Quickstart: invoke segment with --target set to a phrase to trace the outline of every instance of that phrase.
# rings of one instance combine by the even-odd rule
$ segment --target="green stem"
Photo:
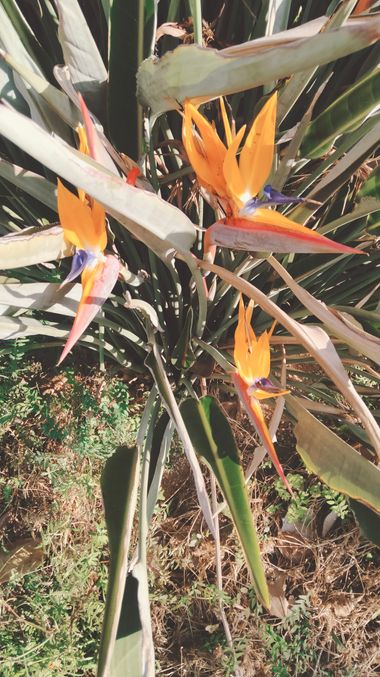
[[[201,0],[189,0],[190,10],[193,19],[194,35],[194,42],[201,46],[203,45],[202,32],[202,15]]]

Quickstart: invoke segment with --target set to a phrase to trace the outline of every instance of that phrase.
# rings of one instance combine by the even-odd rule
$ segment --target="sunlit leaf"
[[[317,419],[292,397],[288,396],[286,400],[286,407],[297,420],[294,430],[297,441],[297,449],[309,471],[313,472],[331,488],[346,495],[375,510],[380,512],[380,469],[361,455]]]
[[[198,401],[194,399],[186,399],[181,406],[181,411],[189,434],[198,455],[206,461],[214,473],[229,508],[245,554],[246,559],[254,582],[257,593],[264,606],[269,607],[269,595],[263,567],[260,556],[260,551],[248,497],[244,476],[232,431],[224,415],[213,397],[207,396]]]
[[[138,582],[131,575],[127,578],[129,544],[136,503],[138,460],[137,448],[119,447],[106,463],[101,480],[102,490],[111,557],[106,604],[99,658],[98,671],[99,677],[110,675],[117,677],[125,674],[125,661],[131,665],[131,677],[140,677],[139,667],[141,634],[141,624],[138,612],[137,597]]]

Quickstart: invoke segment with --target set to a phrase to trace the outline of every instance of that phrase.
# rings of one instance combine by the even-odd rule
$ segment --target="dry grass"
[[[101,448],[94,449],[93,440],[84,437],[79,447],[69,409],[62,408],[62,398],[71,404],[75,387],[70,379],[44,374],[39,368],[25,385],[38,387],[43,399],[48,401],[52,420],[69,431],[68,440],[56,439],[44,428],[45,414],[35,403],[36,412],[22,420],[8,422],[2,429],[2,484],[14,488],[0,519],[2,541],[8,544],[18,537],[42,536],[45,558],[43,568],[3,592],[0,633],[24,641],[31,633],[38,633],[37,658],[30,657],[27,671],[12,672],[9,646],[3,676],[70,674],[92,676],[105,593],[107,553],[98,478],[103,464]],[[361,539],[351,515],[337,522],[325,538],[320,534],[328,508],[323,497],[316,493],[310,498],[309,524],[301,526],[301,533],[285,533],[282,525],[289,505],[280,492],[271,465],[260,467],[255,481],[249,484],[268,579],[277,591],[280,605],[288,608],[288,616],[282,619],[263,612],[257,605],[246,566],[229,518],[222,513],[220,518],[223,600],[241,673],[244,677],[267,676],[371,677],[378,673],[380,662],[379,615],[380,585],[380,552]],[[222,677],[233,673],[233,658],[226,642],[219,610],[220,594],[216,585],[214,544],[206,530],[197,503],[192,477],[186,460],[180,451],[174,451],[164,477],[160,498],[151,529],[149,557],[153,623],[159,676]],[[290,428],[285,420],[279,432],[279,452],[287,470],[303,476],[307,493],[316,481],[305,473],[294,451]],[[227,406],[246,468],[256,443],[245,418],[232,403]],[[82,387],[100,404],[105,381],[103,375],[77,376]],[[51,589],[66,606],[62,617],[54,606],[45,607],[41,595],[49,596]],[[103,435],[107,420],[97,412],[98,427],[86,429],[86,434]],[[33,605],[29,609],[30,579],[35,582]],[[137,389],[137,414],[143,393]],[[46,650],[46,661],[41,663],[41,652]],[[42,435],[43,449],[38,445]]]
[[[302,534],[283,533],[281,526],[287,510],[284,503],[274,515],[268,515],[268,508],[280,500],[275,490],[275,478],[271,468],[259,469],[257,480],[252,485],[252,508],[256,517],[268,579],[277,591],[284,589],[282,602],[289,605],[288,618],[280,619],[258,610],[249,578],[235,534],[228,519],[221,518],[222,565],[226,612],[243,676],[270,675],[304,675],[369,677],[378,673],[380,666],[379,612],[380,608],[380,552],[361,538],[352,516],[339,520],[324,539],[321,535],[322,519],[328,512],[320,496],[313,499],[311,522]],[[224,636],[219,612],[216,585],[213,540],[202,532],[205,528],[198,509],[192,479],[185,459],[178,455],[164,478],[162,507],[155,516],[150,550],[153,597],[152,607],[157,657],[162,675],[207,676],[221,677],[228,674],[232,663]],[[245,417],[236,414],[230,421],[240,442],[244,465],[248,464],[254,448],[254,440],[247,431]],[[281,457],[293,469],[299,462],[293,454],[286,420],[279,433]],[[304,473],[307,483],[314,481]]]

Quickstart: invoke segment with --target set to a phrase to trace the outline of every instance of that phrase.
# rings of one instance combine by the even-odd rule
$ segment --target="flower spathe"
[[[218,201],[226,216],[208,228],[204,245],[205,255],[212,254],[216,246],[255,251],[270,251],[276,253],[364,253],[333,241],[314,231],[292,221],[282,214],[267,207],[303,201],[301,197],[292,199],[273,189],[267,182],[273,164],[277,105],[277,92],[274,92],[267,100],[253,122],[247,135],[245,124],[236,134],[229,121],[223,99],[219,99],[226,143],[220,138],[215,128],[189,100],[184,103],[183,143],[199,183]],[[265,199],[257,197],[261,190]]]
[[[285,395],[288,391],[280,389],[269,380],[270,366],[270,340],[275,324],[273,324],[269,332],[265,331],[261,336],[257,338],[251,324],[253,305],[251,301],[246,309],[240,297],[238,321],[235,333],[234,356],[236,370],[231,376],[236,389],[243,405],[274,465],[279,475],[291,493],[291,488],[286,478],[273,444],[260,404],[260,400]]]
[[[104,254],[107,244],[106,214],[102,206],[79,188],[77,196],[66,188],[62,182],[58,179],[57,194],[57,203],[60,222],[64,232],[65,239],[75,247],[71,270],[61,286],[73,281],[81,274],[82,294],[72,328],[57,365],[62,362],[94,318],[103,304],[110,294],[117,280],[120,269],[120,263],[115,256]],[[91,119],[83,99],[81,99],[82,112],[88,132],[81,126],[77,129],[80,141],[79,151],[91,156],[91,138],[95,133]]]

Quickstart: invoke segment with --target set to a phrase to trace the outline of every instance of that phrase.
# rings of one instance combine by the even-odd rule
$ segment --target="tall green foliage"
[[[147,591],[146,535],[174,431],[178,433],[192,468],[198,496],[210,533],[217,539],[216,506],[209,498],[199,457],[207,460],[226,499],[262,601],[269,602],[253,524],[247,521],[249,499],[228,424],[213,399],[197,400],[210,383],[214,392],[229,392],[235,367],[229,354],[240,292],[255,300],[254,327],[260,334],[275,318],[279,324],[273,344],[286,346],[286,369],[281,373],[303,402],[279,398],[269,429],[275,435],[284,407],[296,423],[299,452],[307,465],[329,484],[332,470],[337,477],[336,455],[343,449],[345,471],[338,488],[366,506],[360,520],[379,508],[350,470],[351,459],[371,477],[371,497],[376,493],[380,436],[373,414],[376,406],[366,382],[377,383],[379,379],[371,364],[380,354],[377,282],[380,250],[374,246],[380,209],[376,152],[379,136],[377,46],[380,18],[376,12],[355,22],[349,16],[356,2],[235,2],[216,7],[192,1],[190,18],[185,3],[144,3],[98,2],[90,6],[77,0],[39,3],[40,16],[27,4],[21,9],[15,0],[0,0],[1,89],[4,102],[0,109],[0,180],[4,198],[0,210],[0,265],[4,271],[0,287],[0,338],[6,341],[29,336],[27,350],[40,346],[56,349],[64,339],[81,294],[79,285],[59,286],[74,250],[57,221],[56,176],[83,190],[106,209],[109,220],[109,248],[120,262],[120,278],[93,325],[84,332],[79,342],[98,354],[102,365],[111,360],[135,373],[149,375],[153,387],[134,452],[119,449],[104,474],[104,489],[113,563],[99,674],[153,675],[154,665]],[[181,142],[181,107],[189,97],[208,104],[203,110],[222,135],[220,114],[214,98],[226,94],[228,114],[248,125],[274,87],[279,95],[275,158],[270,179],[273,189],[301,196],[302,204],[279,206],[280,213],[337,241],[364,251],[368,256],[287,253],[268,258],[268,253],[217,248],[215,264],[203,259],[203,232],[221,216],[207,190],[199,188]],[[346,410],[351,407],[361,425],[351,429],[368,447],[364,458],[338,438],[321,453],[320,440],[328,434],[318,419],[312,416],[314,436],[306,435],[311,410],[334,415],[337,434]],[[93,117],[96,145],[92,158],[75,150],[75,131],[81,119],[78,94],[82,94]],[[130,552],[128,541],[138,492],[138,553]],[[125,473],[124,494],[119,493],[120,503],[110,508],[120,473]],[[279,374],[283,356],[275,349],[271,366]],[[135,623],[127,624],[128,604],[133,606]],[[124,671],[124,650],[133,658]]]

